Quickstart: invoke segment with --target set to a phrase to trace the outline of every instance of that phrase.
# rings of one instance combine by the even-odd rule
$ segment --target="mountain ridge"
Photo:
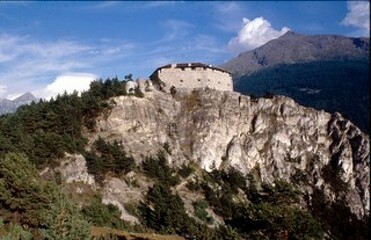
[[[347,37],[338,35],[304,35],[289,31],[277,39],[274,39],[255,49],[241,53],[236,57],[219,66],[230,72],[236,78],[243,75],[247,75],[262,69],[280,64],[288,64],[308,62],[320,60],[364,58],[369,58],[369,38],[362,37],[358,38]]]
[[[7,113],[11,113],[15,112],[17,108],[23,105],[31,103],[32,101],[36,101],[37,99],[36,97],[29,92],[26,93],[21,95],[13,100],[4,99],[0,99],[0,115],[6,114]]]
[[[369,117],[370,106],[369,101],[370,74],[369,67],[369,38],[356,38],[337,35],[304,35],[293,32],[288,32],[282,36],[267,43],[253,50],[242,53],[237,57],[232,59],[222,66],[233,74],[234,90],[249,95],[262,96],[266,94],[273,94],[284,95],[292,98],[300,104],[333,113],[337,111],[344,115],[368,134],[370,130]]]

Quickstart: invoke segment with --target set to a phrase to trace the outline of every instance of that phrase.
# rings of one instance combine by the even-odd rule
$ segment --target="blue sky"
[[[357,37],[369,35],[369,2],[324,1],[240,1],[236,2],[226,1],[156,1],[134,2],[122,1],[64,2],[0,1],[0,98],[13,98],[25,92],[30,91],[39,97],[49,97],[63,91],[85,90],[93,78],[121,77],[132,72],[134,78],[147,77],[159,66],[174,62],[188,62],[195,61],[218,65],[230,59],[241,52],[253,49],[272,39],[280,36],[290,29],[300,34],[336,34]]]

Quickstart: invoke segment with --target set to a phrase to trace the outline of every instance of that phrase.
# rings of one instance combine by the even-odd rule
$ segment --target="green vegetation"
[[[208,202],[202,199],[197,199],[197,200],[193,202],[193,206],[195,211],[196,218],[197,217],[201,220],[207,223],[208,224],[213,224],[214,220],[211,216],[209,216],[206,210],[209,206]]]
[[[159,151],[157,157],[150,157],[145,159],[142,163],[142,171],[148,176],[152,178],[165,185],[173,186],[177,184],[180,180],[178,176],[176,174],[175,170],[169,167],[163,151]]]
[[[87,141],[82,135],[82,131],[94,131],[96,118],[100,115],[104,116],[112,107],[114,103],[108,99],[114,96],[125,95],[125,83],[116,79],[99,80],[91,83],[90,90],[79,95],[76,93],[59,95],[49,101],[40,100],[40,102],[20,107],[16,113],[0,116],[0,219],[0,239],[32,239],[55,239],[89,239],[90,231],[90,224],[85,218],[95,224],[99,223],[97,216],[91,214],[91,209],[100,210],[101,217],[112,220],[105,222],[117,228],[121,223],[117,215],[119,211],[112,206],[97,203],[98,200],[85,207],[85,216],[81,215],[79,209],[73,205],[63,192],[60,185],[40,178],[38,169],[58,164],[58,159],[62,158],[65,152],[74,153],[83,153],[92,157],[94,159],[88,162],[89,170],[98,176],[102,176],[108,171],[118,174],[127,172],[134,168],[134,161],[123,152],[120,142],[107,143],[100,139],[94,144],[92,152],[86,153],[84,149]]]
[[[24,229],[18,224],[8,223],[10,224],[5,225],[2,219],[0,217],[0,236],[2,240],[11,240],[16,239],[27,240],[31,240],[32,238],[32,234]]]
[[[115,228],[116,229],[125,229],[125,225],[123,221],[120,219],[121,213],[117,206],[111,204],[107,204],[107,205],[102,203],[102,198],[97,195],[89,202],[90,203],[82,208],[82,213],[89,221],[91,223],[95,226]]]
[[[184,205],[180,197],[171,193],[171,191],[169,187],[162,183],[156,183],[153,187],[148,190],[145,201],[141,204],[140,209],[142,218],[146,226],[155,230],[162,233],[179,233],[186,224],[186,220],[189,218],[185,212]]]
[[[192,163],[191,163],[187,165],[185,164],[184,163],[178,171],[178,173],[181,177],[186,178],[192,174],[195,170],[192,165]]]
[[[2,218],[0,229],[1,237],[8,237],[25,236],[18,239],[29,239],[29,233],[32,233],[34,239],[88,239],[90,232],[90,226],[87,221],[83,219],[76,207],[71,204],[63,193],[54,183],[45,181],[41,179],[35,166],[30,163],[24,155],[12,153],[9,153],[0,159],[0,214]]]
[[[204,222],[198,223],[186,213],[183,203],[178,195],[173,193],[166,181],[158,181],[148,192],[145,199],[140,205],[140,216],[146,227],[162,233],[179,233],[186,232],[200,239],[317,239],[321,239],[324,235],[324,230],[319,221],[308,212],[298,207],[299,199],[299,192],[290,184],[282,180],[278,180],[272,185],[264,184],[258,189],[255,183],[251,181],[249,186],[245,185],[247,178],[235,169],[231,168],[227,171],[214,170],[210,173],[203,172],[203,179],[192,184],[200,186],[196,189],[203,192],[205,199],[197,199],[192,202],[196,217]],[[206,213],[206,208],[210,208],[225,220],[226,225],[215,229],[212,234],[205,225],[212,224],[214,220]],[[242,189],[248,197],[248,202],[235,199]],[[150,165],[162,165],[158,161]]]
[[[124,174],[134,169],[135,165],[134,158],[130,157],[123,151],[123,147],[121,142],[115,141],[111,144],[106,142],[100,137],[94,142],[92,151],[85,153],[85,157],[89,173],[93,174],[98,182],[102,182],[106,173],[110,172],[116,175]]]
[[[125,95],[125,84],[117,79],[92,82],[90,90],[80,95],[76,93],[60,95],[53,99],[21,107],[16,113],[0,116],[0,239],[118,239],[122,236],[129,238],[127,234],[120,231],[128,229],[179,235],[186,233],[201,239],[322,239],[325,230],[335,239],[367,239],[369,232],[366,220],[358,220],[343,203],[341,199],[334,203],[327,202],[322,191],[316,190],[311,196],[307,196],[308,211],[299,207],[300,195],[295,186],[282,180],[277,180],[271,185],[259,182],[259,168],[254,169],[247,177],[236,169],[219,170],[215,169],[209,174],[193,164],[184,165],[175,170],[167,163],[167,157],[172,153],[169,144],[165,143],[162,150],[155,156],[144,159],[140,166],[135,166],[134,160],[124,152],[122,143],[118,141],[108,142],[101,138],[96,139],[88,153],[85,149],[87,141],[81,132],[95,132],[95,121],[98,116],[104,117],[115,103],[108,99],[113,96]],[[142,226],[131,226],[120,219],[121,214],[118,208],[111,204],[103,204],[100,196],[89,193],[81,207],[75,206],[65,193],[66,187],[58,177],[53,178],[57,183],[40,178],[39,170],[45,167],[56,165],[66,152],[83,154],[87,160],[88,172],[94,174],[97,181],[102,181],[106,175],[117,176],[133,171],[151,180],[153,184],[145,195],[143,201],[129,204],[125,206],[141,220]],[[189,215],[180,196],[176,189],[184,178],[188,178],[187,188],[200,196],[191,200],[196,218]],[[343,189],[337,172],[329,165],[323,169],[324,179],[342,192]],[[224,219],[225,224],[210,229],[207,225],[218,221],[208,214],[209,209]],[[191,93],[188,107],[192,109],[200,104],[199,94]],[[92,224],[97,232],[91,233]],[[298,175],[298,183],[302,177]]]
[[[349,207],[346,206],[342,199],[338,200],[333,203],[330,203],[326,200],[324,192],[322,190],[316,189],[313,193],[309,201],[308,198],[308,205],[312,215],[313,216],[320,220],[325,229],[327,229],[331,236],[335,239],[369,239],[370,235],[369,228],[369,218],[365,219],[358,219],[355,215],[351,213]]]
[[[112,97],[126,94],[125,89],[125,83],[115,79],[100,80],[92,82],[89,91],[85,92],[78,96],[78,93],[58,95],[55,99],[48,101],[41,100],[37,103],[32,103],[28,105],[20,107],[16,113],[0,116],[0,156],[10,152],[21,152],[28,156],[29,160],[34,163],[39,168],[55,163],[56,160],[64,156],[64,152],[75,153],[83,153],[87,141],[82,135],[83,130],[94,131],[96,118],[100,115],[108,111],[112,108],[114,103],[107,100]]]
[[[364,131],[370,133],[369,119],[370,99],[369,95],[370,83],[369,60],[361,60],[345,60],[319,61],[308,63],[302,63],[286,65],[280,65],[263,70],[247,76],[243,76],[235,80],[235,90],[245,94],[259,96],[275,94],[288,96],[292,98],[300,104],[329,112],[333,112],[337,111],[353,122]]]

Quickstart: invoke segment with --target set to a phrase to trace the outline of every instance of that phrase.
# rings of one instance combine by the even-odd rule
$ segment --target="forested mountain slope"
[[[338,60],[359,59],[369,59],[369,38],[354,38],[336,35],[303,35],[290,31],[280,37],[272,40],[265,44],[253,50],[242,53],[220,66],[232,73],[234,77],[239,77],[250,74],[257,71],[280,64],[289,64],[304,63],[316,61]]]
[[[355,38],[333,35],[303,35],[292,32],[288,32],[284,35],[265,44],[253,50],[244,52],[221,66],[231,72],[233,77],[235,91],[245,94],[252,94],[256,96],[261,96],[268,93],[288,96],[304,106],[312,107],[318,110],[324,110],[331,113],[338,111],[368,134],[370,130],[369,92],[370,88],[369,51],[369,38]]]
[[[354,239],[368,238],[369,200],[369,137],[340,115],[323,112],[301,106],[288,97],[254,98],[234,92],[222,92],[210,89],[196,90],[190,93],[179,91],[168,94],[153,88],[138,88],[134,95],[125,93],[125,83],[117,79],[92,82],[91,89],[80,96],[76,93],[22,107],[15,113],[0,117],[0,215],[4,224],[0,225],[0,237],[25,235],[24,240],[32,234],[34,239],[51,239],[55,236],[65,236],[60,239],[98,239],[98,233],[89,231],[91,226],[101,226],[138,232],[152,232],[182,236],[195,236],[199,239],[276,239],[280,238],[301,239],[307,238]],[[110,231],[103,238],[108,239],[117,233]]]
[[[253,94],[256,96],[262,96],[266,94],[276,94],[288,96],[292,98],[300,104],[333,113],[337,111],[353,122],[357,126],[368,134],[370,130],[370,80],[369,61],[365,60],[334,60],[330,61],[318,61],[307,63],[303,63],[279,65],[262,70],[252,74],[239,77],[235,79],[234,89],[243,94]]]

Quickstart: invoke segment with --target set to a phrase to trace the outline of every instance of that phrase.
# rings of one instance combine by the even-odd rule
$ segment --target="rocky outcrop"
[[[346,205],[360,218],[369,214],[369,160],[369,137],[360,131],[357,127],[337,113],[333,115],[298,105],[292,99],[281,96],[255,99],[232,92],[224,92],[207,89],[188,94],[180,92],[171,95],[155,90],[146,93],[144,99],[131,96],[122,96],[114,98],[115,106],[107,117],[99,119],[97,126],[98,134],[89,136],[90,144],[100,136],[107,140],[121,140],[125,150],[139,162],[147,156],[155,154],[166,145],[170,146],[171,153],[168,159],[170,165],[177,167],[184,163],[195,162],[205,169],[234,167],[246,174],[254,172],[265,182],[272,183],[276,177],[300,183],[302,191],[310,194],[314,188],[322,189],[330,201],[344,199]]]
[[[63,160],[58,167],[54,169],[56,173],[58,171],[65,183],[80,182],[90,185],[94,187],[95,183],[94,176],[88,173],[86,162],[85,158],[81,155],[77,154],[71,154],[65,153],[65,156]]]

